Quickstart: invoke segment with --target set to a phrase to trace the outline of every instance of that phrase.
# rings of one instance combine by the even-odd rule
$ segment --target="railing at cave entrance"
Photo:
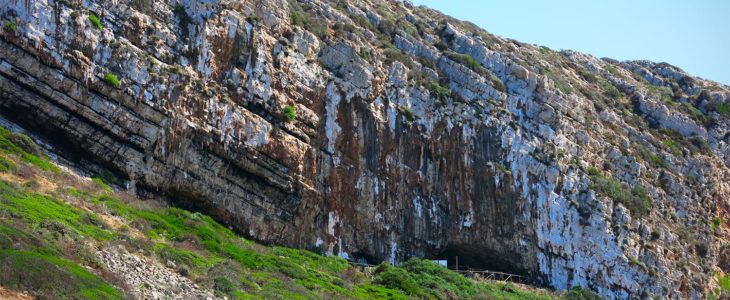
[[[478,279],[490,280],[494,281],[511,282],[516,283],[525,284],[529,283],[526,277],[514,274],[507,273],[488,270],[475,270],[471,269],[467,270],[456,270],[452,268],[448,268],[460,273],[467,277]]]
[[[466,269],[468,270],[460,269],[456,269],[450,266],[448,269],[455,271],[469,278],[487,280],[527,284],[529,283],[526,277],[514,274],[507,273],[488,270]],[[348,261],[349,264],[358,268],[362,272],[371,277],[373,270],[378,266],[369,264]]]

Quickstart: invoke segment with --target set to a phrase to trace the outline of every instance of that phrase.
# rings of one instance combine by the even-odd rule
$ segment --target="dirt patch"
[[[44,177],[38,176],[34,174],[31,178],[26,178],[23,176],[18,176],[14,174],[8,173],[0,173],[0,179],[1,179],[7,182],[20,184],[25,185],[32,181],[34,183],[28,188],[34,192],[46,195],[49,194],[57,189],[57,185]]]
[[[0,299],[11,300],[30,300],[34,299],[30,296],[20,292],[8,290],[3,288],[4,287],[0,287]]]
[[[97,214],[102,218],[105,223],[111,227],[114,231],[126,231],[126,233],[135,238],[145,238],[145,236],[142,232],[135,228],[128,225],[118,217],[105,214]],[[122,230],[122,227],[124,227],[127,229]]]

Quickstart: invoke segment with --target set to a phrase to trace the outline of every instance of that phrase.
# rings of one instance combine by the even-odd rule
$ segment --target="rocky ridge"
[[[608,298],[653,297],[702,298],[717,289],[716,274],[727,274],[730,197],[730,156],[729,87],[691,76],[671,65],[642,61],[619,62],[570,51],[556,51],[495,36],[470,24],[406,2],[363,1],[35,1],[3,0],[0,16],[6,22],[0,37],[0,114],[48,140],[63,155],[91,172],[110,175],[133,193],[166,197],[181,205],[205,211],[243,233],[262,242],[310,248],[352,259],[399,261],[409,257],[460,257],[465,264],[519,273],[556,289],[585,286]],[[296,109],[291,122],[283,112],[288,105]]]

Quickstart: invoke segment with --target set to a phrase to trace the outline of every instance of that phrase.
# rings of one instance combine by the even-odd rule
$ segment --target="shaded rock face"
[[[729,87],[692,77],[673,66],[642,61],[621,63],[569,51],[558,52],[493,36],[469,24],[405,2],[355,1],[38,1],[0,0],[0,17],[17,25],[15,30],[6,27],[0,34],[0,114],[52,144],[62,155],[93,172],[112,172],[129,190],[163,197],[208,213],[250,237],[265,242],[312,249],[352,259],[400,261],[412,256],[452,258],[457,255],[464,264],[528,275],[535,282],[562,289],[583,285],[608,298],[653,297],[702,298],[717,287],[714,273],[727,271],[728,224],[712,225],[714,219],[727,220],[730,209],[730,124],[727,111]],[[612,179],[629,198],[598,186],[600,177]],[[296,120],[288,122],[282,111],[287,104],[296,107]],[[649,199],[646,214],[626,199]],[[107,73],[122,79],[118,87],[103,81]],[[104,28],[93,27],[87,16],[98,15]]]

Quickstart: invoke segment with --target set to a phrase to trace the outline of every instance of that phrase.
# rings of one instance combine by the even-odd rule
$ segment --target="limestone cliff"
[[[619,62],[570,51],[556,51],[495,36],[473,25],[406,2],[373,0],[344,1],[110,0],[90,1],[0,0],[0,115],[40,136],[62,157],[93,173],[112,174],[120,185],[139,194],[169,198],[177,204],[202,210],[249,236],[263,242],[306,248],[354,259],[399,261],[409,257],[459,257],[463,264],[524,274],[535,282],[560,289],[583,285],[610,299],[635,297],[702,298],[717,287],[716,274],[728,274],[730,224],[730,87],[691,76],[669,64],[640,61]]]

